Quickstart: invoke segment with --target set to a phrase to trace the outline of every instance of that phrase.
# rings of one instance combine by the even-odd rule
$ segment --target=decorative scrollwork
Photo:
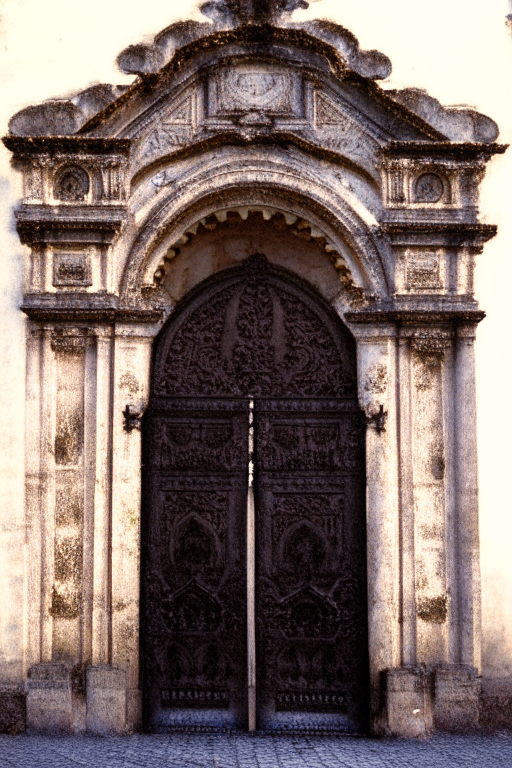
[[[178,328],[172,340],[172,352],[160,364],[156,373],[156,392],[163,395],[174,395],[339,397],[354,393],[356,379],[348,335],[338,339],[339,330],[326,322],[321,309],[285,287],[282,281],[274,279],[274,272],[263,255],[256,255],[247,260],[241,280],[221,288],[204,302],[199,304]]]

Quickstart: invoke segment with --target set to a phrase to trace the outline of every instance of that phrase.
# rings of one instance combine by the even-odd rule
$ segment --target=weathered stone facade
[[[277,15],[256,2],[239,16],[228,2],[205,4],[213,24],[190,22],[173,25],[158,35],[153,45],[132,46],[119,56],[120,69],[140,76],[128,90],[96,85],[72,98],[29,108],[13,117],[5,142],[24,178],[24,199],[16,214],[18,235],[32,250],[25,266],[23,310],[27,316],[26,563],[26,715],[28,728],[121,733],[141,728],[140,631],[139,623],[141,471],[140,422],[149,398],[153,341],[181,299],[207,278],[257,252],[309,282],[335,310],[357,341],[359,402],[366,415],[368,610],[372,732],[421,737],[433,729],[464,730],[477,728],[481,661],[480,592],[475,415],[474,337],[483,315],[473,294],[474,259],[497,229],[478,220],[478,187],[489,159],[503,150],[494,121],[471,110],[446,109],[420,91],[384,91],[374,82],[389,75],[390,61],[377,51],[362,51],[349,31],[329,22],[294,23],[287,17],[300,3],[288,2]],[[5,689],[12,724],[23,719],[24,692]]]

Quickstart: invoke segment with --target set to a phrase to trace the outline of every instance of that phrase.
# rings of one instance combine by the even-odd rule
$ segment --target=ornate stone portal
[[[419,90],[385,91],[374,82],[390,73],[389,59],[375,51],[362,51],[348,30],[328,22],[293,23],[291,13],[305,2],[218,2],[202,7],[212,23],[182,22],[162,31],[151,45],[130,46],[118,59],[121,69],[139,75],[131,87],[95,86],[71,98],[28,108],[12,118],[5,142],[24,176],[24,199],[16,215],[19,236],[31,249],[26,265],[23,310],[28,317],[26,485],[27,532],[26,617],[27,724],[29,728],[127,732],[142,724],[140,647],[146,650],[151,621],[140,622],[141,425],[149,399],[153,341],[166,321],[180,317],[180,300],[208,290],[206,279],[263,251],[272,270],[285,269],[306,281],[319,300],[329,304],[357,342],[357,396],[366,421],[366,534],[369,667],[347,685],[370,675],[370,700],[366,714],[373,732],[420,736],[433,728],[466,729],[478,726],[480,614],[473,339],[482,314],[473,295],[474,258],[496,229],[478,222],[478,186],[491,155],[503,152],[493,121],[468,109],[446,109]],[[330,448],[332,521],[319,534],[312,501],[278,552],[282,636],[308,639],[267,664],[260,687],[274,696],[274,712],[286,712],[286,727],[300,726],[305,701],[293,667],[304,669],[307,641],[338,637],[340,617],[354,610],[326,574],[337,571],[339,533],[336,502],[345,503],[338,470],[349,461],[341,444]],[[245,333],[258,335],[260,361],[288,347],[288,380],[267,364],[268,392],[260,367],[245,360],[245,383],[228,365],[207,394],[226,397],[343,397],[349,383],[335,365],[318,367],[316,380],[300,379],[301,364],[321,351],[318,342],[285,330],[285,299],[275,287],[252,297],[237,295],[238,315],[247,318]],[[191,633],[221,626],[221,604],[198,581],[204,569],[216,581],[215,534],[198,512],[196,488],[188,516],[167,520],[183,527],[167,564],[177,563],[167,630],[179,637],[180,600],[203,606]],[[257,530],[256,557],[266,536],[287,517],[286,468],[276,474],[261,453],[261,527]],[[152,384],[157,397],[197,396],[196,383],[206,386],[213,369],[203,363],[202,373],[184,357],[180,390],[173,391],[175,363],[193,347],[174,337],[166,352],[169,370]],[[343,695],[322,682],[320,709],[341,715]],[[198,692],[198,672],[167,691],[169,707],[185,686]],[[225,708],[229,689],[213,685],[208,695]],[[214,516],[223,489],[210,490],[208,517]],[[305,550],[316,563],[329,550],[331,561],[313,574]],[[286,690],[276,678],[279,662],[292,681]],[[172,664],[185,666],[183,652],[175,649]],[[261,723],[273,721],[266,697]],[[279,417],[262,409],[261,425]],[[191,337],[194,326],[183,322],[180,332]],[[270,337],[264,322],[269,311],[273,318]],[[308,415],[295,416],[307,432]],[[175,482],[185,482],[186,465]],[[302,584],[294,568],[307,573]]]

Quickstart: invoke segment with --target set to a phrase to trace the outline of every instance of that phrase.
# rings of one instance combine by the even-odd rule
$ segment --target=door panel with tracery
[[[256,521],[257,573],[256,578],[258,723],[261,729],[314,729],[361,730],[365,723],[365,693],[367,672],[365,538],[364,428],[359,410],[352,400],[309,400],[300,401],[262,401],[256,403]]]
[[[151,399],[144,425],[145,499],[143,538],[143,658],[146,725],[152,729],[224,727],[246,727],[249,721],[264,729],[327,729],[355,731],[364,729],[367,703],[364,428],[356,392],[355,342],[333,312],[309,286],[258,255],[206,282],[183,303],[161,335],[156,348]],[[254,402],[255,440],[255,559],[247,555],[249,401]],[[247,660],[255,645],[257,698],[248,700]],[[256,616],[247,616],[247,599],[255,582]],[[256,619],[257,635],[247,637],[248,618]],[[255,573],[247,573],[248,561]]]

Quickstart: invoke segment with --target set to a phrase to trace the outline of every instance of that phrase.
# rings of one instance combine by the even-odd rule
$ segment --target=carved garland
[[[452,336],[449,332],[437,331],[420,331],[415,333],[411,340],[411,346],[412,350],[421,357],[432,357],[441,359],[445,356],[445,351],[451,346],[452,340]]]

